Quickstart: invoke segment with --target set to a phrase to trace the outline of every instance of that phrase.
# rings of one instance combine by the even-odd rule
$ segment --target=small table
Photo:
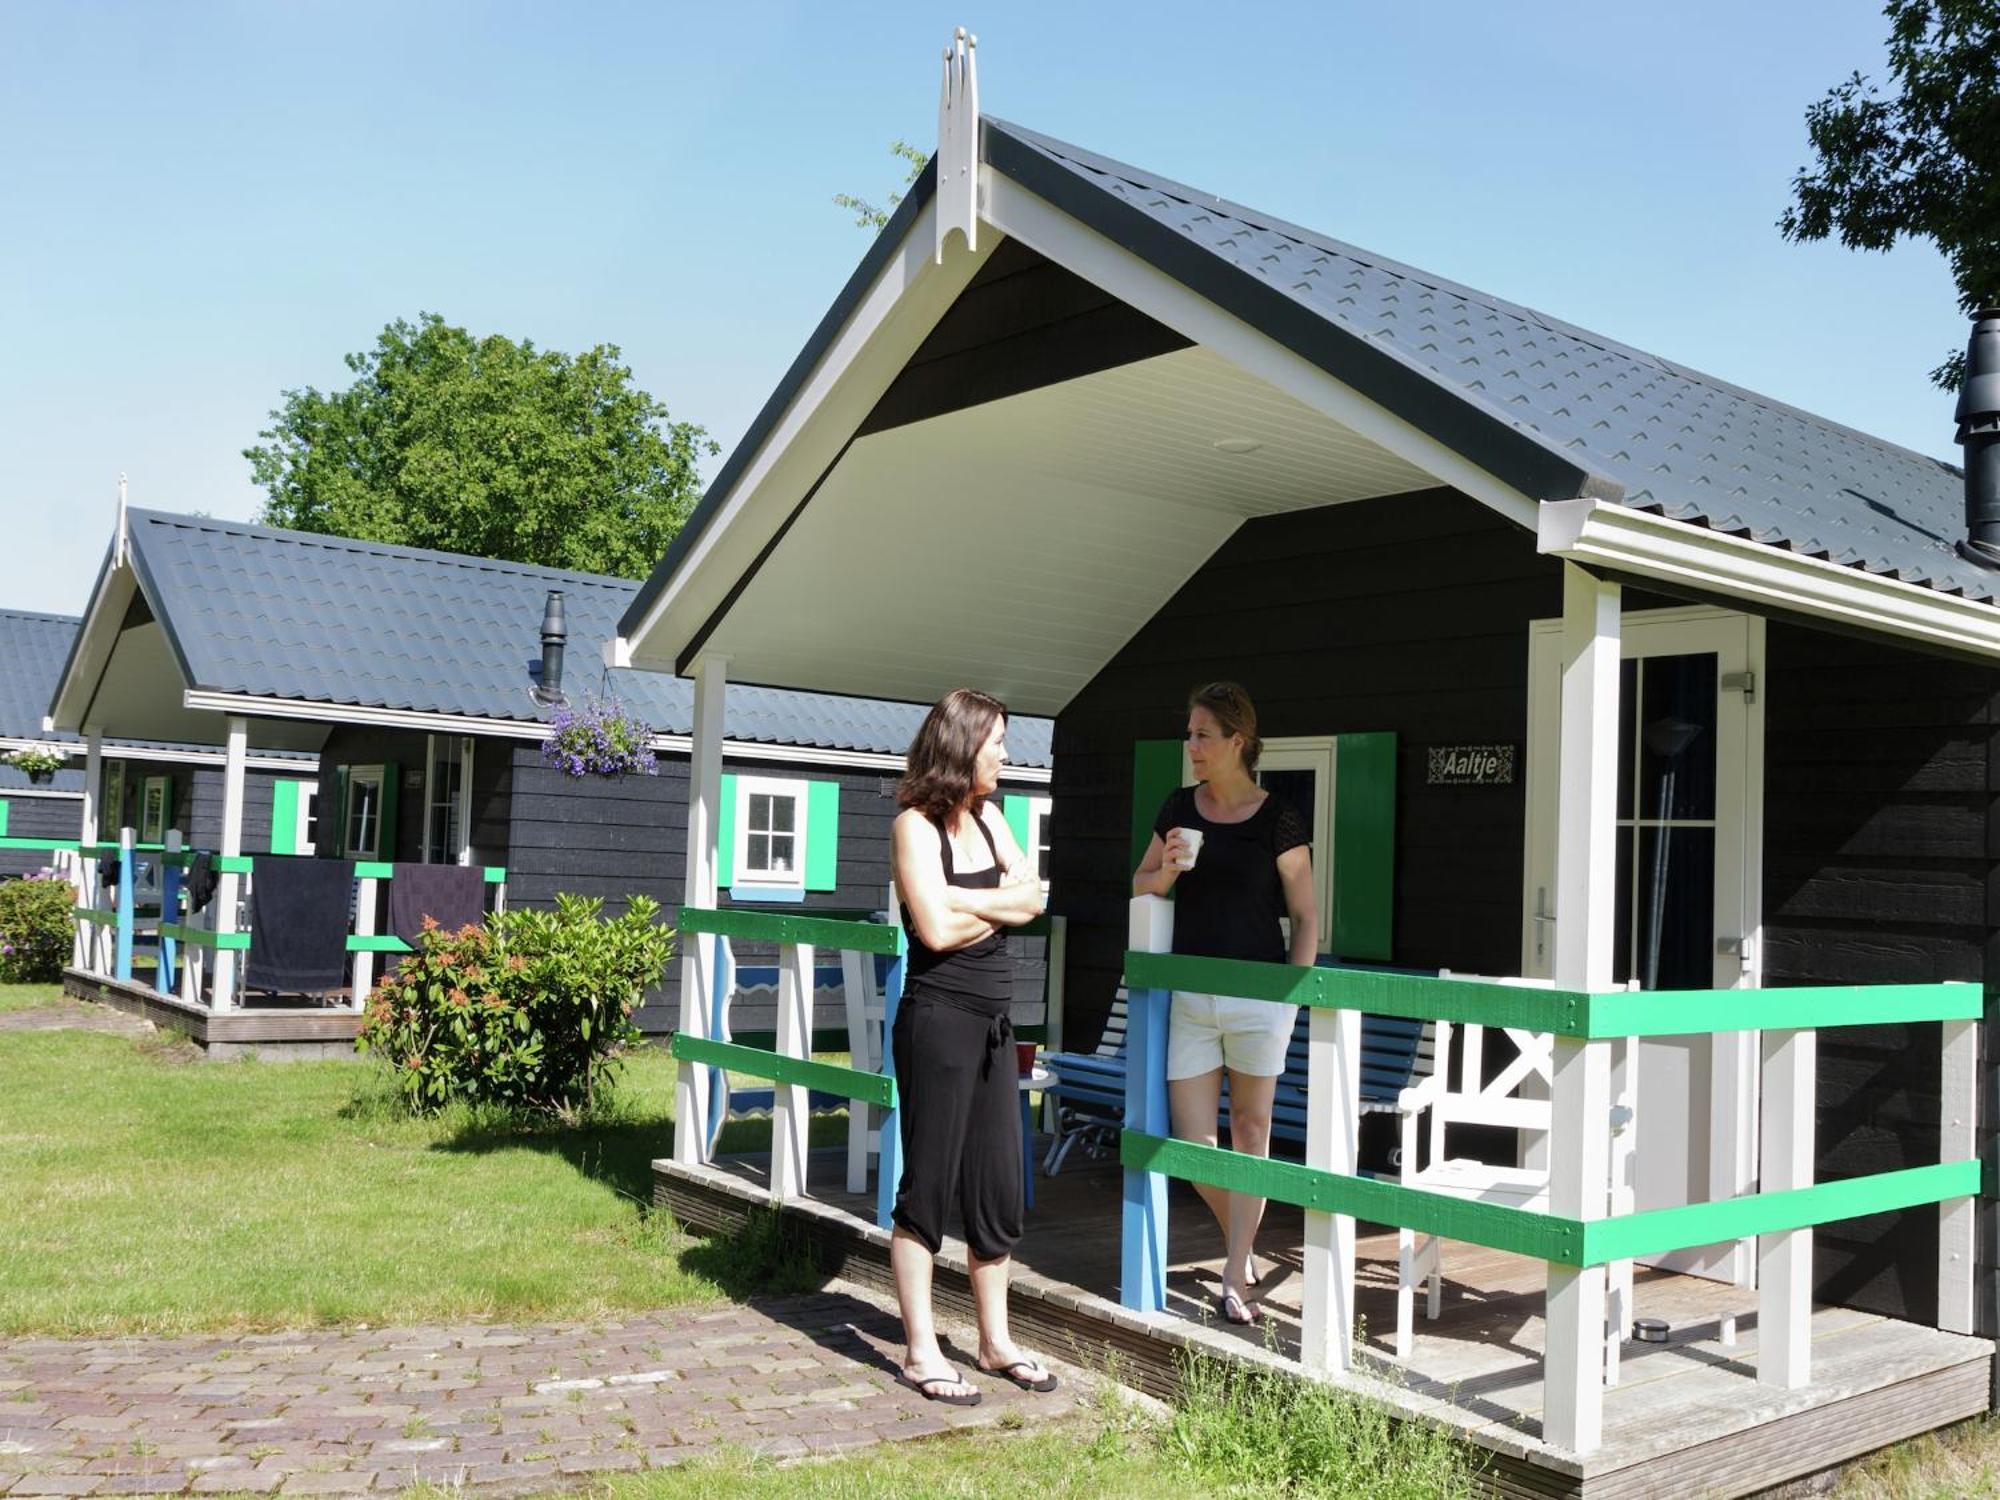
[[[1024,1207],[1032,1208],[1034,1204],[1034,1174],[1035,1154],[1032,1136],[1030,1093],[1045,1091],[1056,1079],[1055,1073],[1038,1059],[1029,1073],[1019,1076],[1024,1181]]]

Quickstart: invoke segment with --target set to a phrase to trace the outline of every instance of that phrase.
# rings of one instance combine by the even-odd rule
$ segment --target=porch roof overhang
[[[981,132],[977,248],[954,236],[940,250],[933,171],[927,171],[859,267],[620,624],[607,661],[686,674],[705,656],[727,660],[730,681],[920,700],[968,682],[999,693],[1020,711],[1055,715],[1248,516],[1450,485],[1521,525],[1556,556],[1644,575],[1646,569],[1548,545],[1542,512],[1566,501],[1599,517],[1661,511],[1662,531],[1711,538],[1704,592],[1981,655],[2000,618],[1981,578],[1931,543],[1950,478],[1942,465],[1587,333],[989,119]],[[1186,346],[897,426],[869,420],[878,403],[1004,240],[1025,246],[1164,327]],[[1715,493],[1735,509],[1699,510],[1710,465],[1758,478]],[[1348,320],[1340,292],[1367,282],[1377,305]],[[1258,452],[1227,460],[1213,446],[1232,437],[1261,442]],[[1728,558],[1768,558],[1785,587]],[[1399,324],[1383,303],[1426,304]]]

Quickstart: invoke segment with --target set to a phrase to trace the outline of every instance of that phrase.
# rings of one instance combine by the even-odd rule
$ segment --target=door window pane
[[[1712,653],[1645,659],[1638,708],[1638,765],[1641,805],[1630,815],[1643,819],[1713,819],[1716,807],[1717,660]]]
[[[1634,883],[1638,898],[1631,925],[1635,971],[1645,989],[1688,990],[1713,986],[1715,829],[1702,827],[1640,828]]]

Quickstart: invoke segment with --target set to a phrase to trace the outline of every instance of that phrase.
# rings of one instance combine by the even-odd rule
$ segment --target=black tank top
[[[1004,935],[998,931],[965,948],[941,952],[926,946],[905,910],[903,920],[908,940],[908,996],[935,999],[984,1014],[1004,1017],[1011,1003],[1013,973]],[[971,812],[994,857],[992,867],[964,874],[955,871],[952,840],[942,820],[932,819],[939,832],[945,883],[961,888],[994,889],[1000,885],[1001,875],[997,846],[982,814]]]

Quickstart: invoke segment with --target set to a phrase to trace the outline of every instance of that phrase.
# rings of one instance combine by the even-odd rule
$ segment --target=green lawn
[[[63,1003],[60,986],[52,984],[0,984],[0,1013],[46,1008]]]
[[[607,1123],[533,1130],[460,1112],[427,1122],[402,1116],[372,1063],[212,1064],[188,1061],[184,1044],[60,1031],[0,1035],[0,1191],[9,1232],[0,1237],[0,1332],[111,1333],[492,1317],[571,1318],[705,1300],[803,1278],[774,1242],[759,1259],[683,1236],[648,1210],[651,1160],[669,1149],[673,1063],[647,1048],[629,1063]],[[749,1149],[765,1122],[734,1123],[724,1149]],[[844,1140],[844,1116],[815,1120],[815,1141]]]

